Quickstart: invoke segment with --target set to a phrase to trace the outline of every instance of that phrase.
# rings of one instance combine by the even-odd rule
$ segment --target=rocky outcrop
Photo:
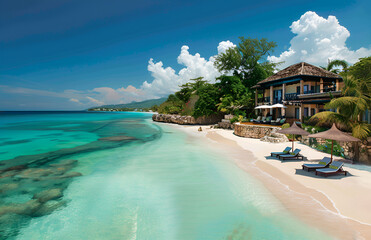
[[[278,129],[279,128],[275,128],[271,131],[270,135],[267,135],[260,139],[262,141],[274,143],[288,142],[289,141],[285,134],[281,134],[276,132]]]
[[[192,125],[199,124],[203,125],[212,124],[218,123],[222,118],[222,115],[212,115],[207,117],[203,116],[204,117],[195,118],[191,116],[186,116],[167,114],[153,114],[152,119],[154,121],[158,122],[173,123],[181,125]]]
[[[276,131],[280,129],[279,127],[266,126],[254,125],[250,125],[238,123],[235,123],[234,126],[234,134],[241,137],[251,138],[260,139],[266,136],[271,136],[271,133]]]

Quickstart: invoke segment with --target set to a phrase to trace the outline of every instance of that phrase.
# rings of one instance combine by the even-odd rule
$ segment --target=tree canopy
[[[251,88],[253,86],[258,82],[264,79],[273,74],[274,70],[277,65],[276,63],[272,63],[265,60],[268,55],[272,52],[277,45],[275,42],[271,42],[264,38],[260,39],[255,39],[240,37],[240,42],[237,47],[227,49],[226,53],[220,53],[216,58],[215,65],[220,72],[227,74],[232,72],[234,76],[236,76],[240,78],[245,87]]]

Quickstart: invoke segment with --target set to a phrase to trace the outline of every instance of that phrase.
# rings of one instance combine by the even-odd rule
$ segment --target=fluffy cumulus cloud
[[[226,41],[224,41],[220,42],[217,48],[218,49],[218,53],[225,53],[227,49],[236,47],[237,46],[230,41],[228,40]]]
[[[148,69],[151,73],[153,80],[151,83],[145,81],[140,89],[150,96],[161,96],[169,94],[179,90],[179,86],[188,82],[193,78],[202,77],[210,82],[214,82],[216,77],[220,76],[220,74],[214,66],[215,56],[212,56],[208,59],[201,57],[199,53],[192,55],[189,51],[189,46],[182,46],[180,54],[177,59],[178,63],[184,66],[178,73],[171,67],[164,67],[162,61],[156,62],[152,59],[149,60]],[[221,41],[217,47],[218,53],[225,52],[228,48],[237,46],[229,41]]]
[[[359,58],[371,55],[371,49],[363,48],[356,50],[349,49],[346,45],[346,41],[350,35],[349,31],[345,27],[340,25],[338,19],[334,16],[330,16],[326,19],[318,15],[315,12],[309,11],[301,16],[299,20],[293,22],[290,27],[292,32],[297,35],[290,41],[290,46],[288,50],[283,52],[278,56],[269,56],[268,59],[273,62],[284,62],[280,67],[286,67],[292,64],[303,61],[316,65],[326,66],[328,59],[342,59],[352,64],[358,61]]]

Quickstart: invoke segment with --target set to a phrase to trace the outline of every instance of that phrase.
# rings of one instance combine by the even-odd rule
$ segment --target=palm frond
[[[352,127],[352,135],[357,138],[364,140],[368,138],[371,134],[370,124],[364,123],[355,123]]]
[[[332,60],[328,63],[327,70],[332,71],[334,67],[342,67],[343,71],[344,70],[348,68],[348,63],[344,60]]]
[[[324,111],[316,114],[309,119],[310,122],[315,124],[318,125],[327,125],[331,126],[334,123],[336,123],[342,126],[343,128],[350,129],[350,124],[348,120],[347,121],[347,117],[341,114],[329,111]]]

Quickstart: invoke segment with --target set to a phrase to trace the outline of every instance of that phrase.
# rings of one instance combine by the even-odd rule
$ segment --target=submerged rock
[[[33,198],[33,199],[37,199],[40,203],[44,203],[50,200],[57,199],[63,196],[63,194],[62,190],[58,188],[53,188],[55,189],[51,189],[45,190],[34,195]]]
[[[41,206],[41,203],[37,200],[35,199],[31,199],[33,200],[30,200],[25,203],[18,204],[14,204],[4,205],[0,206],[0,216],[7,214],[15,213],[15,214],[32,216],[34,212],[38,210]]]
[[[13,171],[7,171],[0,174],[0,179],[5,178],[12,177],[18,174],[20,172],[16,170],[11,170]]]
[[[50,169],[34,168],[30,168],[23,171],[19,174],[16,176],[19,178],[38,178],[50,175],[51,174],[53,174],[53,171]]]
[[[50,200],[42,205],[37,211],[33,213],[33,216],[38,217],[38,216],[42,216],[50,214],[54,211],[64,206],[66,206],[66,201],[60,201]]]

